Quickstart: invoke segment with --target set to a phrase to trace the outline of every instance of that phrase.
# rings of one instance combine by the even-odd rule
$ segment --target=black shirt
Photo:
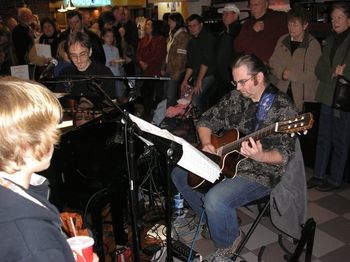
[[[106,63],[106,59],[102,43],[102,41],[97,34],[90,30],[84,28],[83,32],[87,34],[88,35],[91,42],[91,46],[92,52],[91,59],[92,61],[96,61],[104,65]],[[59,37],[58,42],[59,43],[64,40],[67,40],[70,33],[70,29],[68,28],[67,30],[61,33]]]
[[[217,43],[216,50],[216,65],[218,74],[223,81],[228,82],[232,81],[232,75],[230,66],[232,62],[236,55],[233,45],[234,40],[240,32],[241,26],[240,22],[238,20],[229,25],[229,30],[228,32],[225,30],[220,33]]]
[[[90,80],[89,77],[94,76],[109,76],[113,77],[113,74],[109,68],[96,62],[91,62],[88,68],[84,71],[80,71],[73,65],[67,67],[63,69],[60,74],[60,78],[67,76],[67,80],[71,80],[57,86],[55,90],[57,92],[65,92],[70,94],[75,97],[83,96],[91,98],[96,98],[91,100],[96,100],[104,99],[101,95],[92,84],[92,80],[95,80],[100,83],[103,90],[111,97],[115,97],[115,80],[111,79],[101,79],[95,78]],[[73,78],[69,78],[70,75]]]
[[[215,42],[214,37],[211,32],[203,28],[197,37],[192,37],[189,41],[187,51],[187,61],[186,68],[190,68],[193,70],[192,75],[193,79],[197,79],[199,71],[201,65],[204,65],[208,67],[206,74],[206,76],[213,74],[214,70],[214,44]]]
[[[18,24],[14,29],[12,35],[13,42],[19,66],[20,65],[27,64],[27,55],[32,45],[33,45],[34,39],[32,31],[28,26],[24,26],[20,24]]]

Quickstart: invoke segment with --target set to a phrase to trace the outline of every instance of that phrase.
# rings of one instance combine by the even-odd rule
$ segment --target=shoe
[[[205,223],[202,227],[201,235],[204,239],[211,240],[211,238],[208,226],[207,226]]]
[[[208,226],[205,223],[202,227],[201,235],[204,239],[211,240],[211,238]],[[241,226],[242,221],[240,217],[238,215],[237,217],[238,225]]]
[[[317,190],[321,192],[327,192],[341,188],[339,187],[341,186],[336,186],[332,184],[327,181],[324,181],[324,182],[316,187],[316,191]]]
[[[307,187],[308,189],[316,187],[322,184],[323,183],[323,179],[315,178],[317,177],[314,177],[310,178],[307,182]]]
[[[239,230],[239,234],[230,247],[226,248],[218,248],[215,253],[214,253],[210,255],[206,258],[206,261],[211,262],[221,262],[234,261],[230,258],[234,255],[237,248],[241,241],[244,237],[244,235],[243,231]]]

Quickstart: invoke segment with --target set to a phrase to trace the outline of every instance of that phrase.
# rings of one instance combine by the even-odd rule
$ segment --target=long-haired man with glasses
[[[248,158],[239,163],[236,168],[236,175],[231,179],[226,179],[216,184],[205,194],[191,188],[188,182],[185,170],[178,168],[174,169],[172,176],[174,184],[198,216],[204,208],[206,221],[210,232],[210,236],[218,250],[207,261],[227,261],[234,253],[242,237],[237,220],[236,209],[252,201],[268,195],[277,184],[285,170],[287,164],[295,153],[295,139],[289,135],[277,133],[256,141],[251,138],[241,144],[240,153]],[[237,87],[221,99],[219,103],[204,113],[197,124],[197,128],[203,151],[217,155],[216,149],[212,143],[210,136],[224,130],[237,129],[240,133],[250,134],[260,129],[297,114],[296,110],[289,98],[275,87],[269,83],[268,77],[269,71],[263,61],[254,55],[242,55],[236,60],[232,67],[233,83]]]
[[[67,77],[67,82],[59,85],[56,89],[57,92],[63,92],[70,93],[72,97],[76,100],[78,109],[90,109],[94,107],[102,107],[103,98],[93,86],[91,80],[96,80],[101,86],[104,91],[111,97],[115,97],[115,85],[113,79],[94,79],[93,76],[109,76],[114,77],[110,69],[104,65],[91,59],[92,51],[92,47],[90,39],[86,33],[80,32],[75,32],[70,34],[67,40],[65,49],[72,63],[71,65],[63,69],[60,74],[61,77]]]

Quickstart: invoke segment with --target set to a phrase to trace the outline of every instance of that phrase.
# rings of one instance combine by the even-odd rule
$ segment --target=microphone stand
[[[135,144],[134,135],[136,128],[138,133],[141,132],[135,123],[131,121],[128,115],[128,112],[122,110],[101,87],[92,77],[91,82],[93,87],[104,96],[109,103],[115,108],[122,113],[124,117],[125,133],[125,140],[127,141],[126,150],[129,181],[130,211],[131,215],[132,233],[133,244],[134,262],[140,262],[140,247],[141,249],[140,240],[140,230],[141,226],[138,219],[139,219],[137,205],[138,207],[138,191],[136,170],[135,151]]]
[[[113,79],[128,80],[129,84],[133,80],[169,80],[169,78],[138,77],[130,77],[96,76],[89,76],[92,86],[100,93],[101,93],[106,100],[126,118],[124,118],[125,130],[125,140],[127,141],[126,150],[128,168],[129,182],[130,208],[132,227],[133,250],[134,256],[134,260],[132,261],[139,262],[140,260],[140,250],[141,246],[140,241],[140,234],[141,224],[139,220],[138,208],[138,192],[137,177],[136,168],[137,164],[135,160],[135,144],[134,133],[141,134],[143,133],[134,122],[130,118],[127,111],[123,111],[111,98],[102,88],[99,83],[96,82],[96,78],[101,79]],[[171,243],[170,236],[171,238],[171,231],[168,230],[167,239],[169,238],[169,243]],[[168,213],[171,212],[171,208],[172,207],[168,208]],[[169,185],[168,189],[171,187]]]
[[[45,85],[45,83],[50,84],[54,84],[78,82],[87,81],[91,81],[91,79],[102,79],[100,80],[107,79],[111,79],[123,81],[127,81],[127,85],[130,89],[129,93],[130,95],[129,102],[135,99],[135,84],[136,80],[154,80],[167,81],[172,79],[169,77],[161,77],[155,76],[155,77],[133,76],[117,76],[95,75],[86,75],[86,78],[82,75],[61,75],[61,76],[54,78],[43,78],[38,80]]]
[[[171,184],[171,178],[170,178],[173,165],[175,159],[179,160],[179,155],[182,155],[182,148],[177,143],[160,138],[144,132],[137,128],[140,135],[142,132],[144,137],[148,138],[157,145],[156,147],[166,155],[167,170],[165,186],[165,204],[166,210],[165,214],[166,222],[166,237],[167,253],[166,262],[173,262],[173,254],[171,234],[172,228],[172,223],[171,219],[172,215],[172,207]],[[137,185],[133,183],[136,182],[135,167],[136,167],[135,156],[134,134],[135,130],[133,129],[138,126],[127,117],[127,119],[133,124],[128,129],[128,134],[129,136],[128,143],[130,158],[130,179],[131,205],[133,232],[133,238],[134,246],[137,246],[137,250],[134,254],[136,259],[136,253],[139,260],[139,246],[140,240],[139,230],[138,215],[136,207],[138,198]],[[91,82],[95,84],[99,91],[103,93],[108,97],[110,102],[114,104],[113,102],[97,83]],[[140,79],[137,77],[133,78],[126,78],[128,81],[131,80]],[[170,80],[170,78],[158,78],[158,80]],[[154,80],[156,78],[151,78],[145,77],[144,80],[150,79]],[[140,261],[135,259],[134,259],[134,261]],[[125,77],[120,78],[125,79]],[[126,121],[125,125],[127,125]]]

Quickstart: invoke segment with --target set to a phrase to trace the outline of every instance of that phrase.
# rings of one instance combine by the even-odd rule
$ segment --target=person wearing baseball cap
[[[223,8],[219,8],[218,11],[218,13],[233,12],[239,16],[240,15],[240,11],[238,7],[233,3],[227,3],[229,4],[225,4]]]
[[[241,24],[239,20],[240,11],[238,7],[233,3],[227,3],[223,8],[219,8],[218,13],[222,14],[223,27],[223,31],[219,35],[217,42],[216,55],[216,71],[217,89],[218,97],[222,96],[231,90],[232,90],[232,85],[230,84],[232,80],[232,74],[230,68],[232,61],[236,58],[237,54],[233,48],[233,44],[234,40],[238,35],[241,29]]]

